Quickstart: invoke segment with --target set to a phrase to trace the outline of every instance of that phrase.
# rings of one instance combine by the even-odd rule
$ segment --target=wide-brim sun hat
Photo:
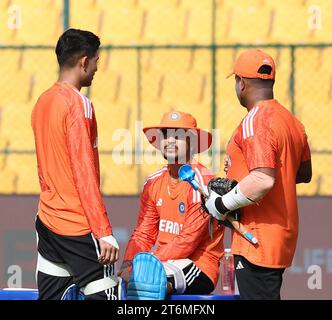
[[[196,144],[194,149],[195,153],[200,153],[205,151],[209,149],[211,145],[212,141],[212,134],[207,131],[197,127],[197,121],[191,114],[178,111],[172,111],[164,114],[161,121],[159,125],[151,126],[143,128],[143,131],[147,138],[150,143],[156,148],[160,150],[160,129],[183,129],[187,132],[191,133],[195,135],[197,139]]]

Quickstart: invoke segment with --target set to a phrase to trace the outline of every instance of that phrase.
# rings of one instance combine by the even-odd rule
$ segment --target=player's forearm
[[[173,259],[180,259],[187,258],[194,253],[202,239],[205,235],[208,228],[208,218],[204,218],[200,212],[199,216],[193,215],[192,218],[194,219],[188,219],[191,221],[186,221],[180,235],[179,233],[174,239],[167,244],[157,248],[154,253],[161,261],[165,261]]]
[[[241,180],[239,184],[241,191],[245,197],[250,198],[253,202],[257,202],[263,198],[273,187],[276,179],[272,176],[259,171],[254,170],[250,172],[250,174]]]
[[[149,252],[155,244],[158,234],[158,224],[159,220],[155,211],[151,210],[147,210],[144,205],[140,210],[139,215],[138,222],[128,242],[126,250],[124,256],[124,260],[132,260],[137,253],[142,252]]]
[[[234,187],[231,191],[222,196],[218,196],[215,192],[211,194],[206,206],[210,212],[215,212],[216,209],[219,213],[223,214],[229,211],[233,211],[238,209],[252,204],[261,200],[273,187],[275,182],[274,171],[273,169],[265,168],[261,168],[256,170],[251,171],[249,175],[242,179],[239,184]]]
[[[162,247],[158,247],[153,253],[159,260],[163,261],[180,259],[184,259],[190,257],[191,255],[195,250],[197,246],[193,246],[193,243],[188,241],[173,241],[168,244],[167,245]]]
[[[124,255],[124,261],[128,260],[129,261],[133,260],[134,257],[137,253],[142,252],[149,252],[153,246],[155,241],[146,237],[144,238],[146,239],[141,239],[134,234],[133,235],[129,241]]]

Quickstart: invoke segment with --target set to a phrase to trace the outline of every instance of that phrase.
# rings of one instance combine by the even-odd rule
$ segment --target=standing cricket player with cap
[[[273,88],[275,77],[275,64],[271,56],[259,50],[248,50],[240,55],[236,61],[232,74],[235,74],[235,90],[240,103],[248,112],[233,134],[227,146],[227,177],[239,181],[236,187],[222,197],[212,191],[205,205],[212,216],[220,220],[226,212],[241,208],[241,222],[258,239],[258,244],[253,245],[234,232],[232,240],[232,252],[235,256],[235,264],[236,276],[241,299],[280,299],[280,292],[284,270],[291,265],[296,246],[298,234],[298,212],[296,194],[296,183],[309,183],[312,175],[310,151],[304,127],[295,116],[274,99]]]

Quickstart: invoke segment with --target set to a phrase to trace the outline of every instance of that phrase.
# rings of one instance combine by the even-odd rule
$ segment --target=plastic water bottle
[[[221,293],[231,295],[235,294],[235,281],[234,262],[234,258],[231,252],[231,249],[227,248],[226,250],[225,248],[225,253],[221,261]]]

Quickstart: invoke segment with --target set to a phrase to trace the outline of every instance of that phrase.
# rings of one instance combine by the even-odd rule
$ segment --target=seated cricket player
[[[144,128],[143,130],[150,143],[161,151],[168,164],[164,167],[147,178],[141,195],[138,222],[128,243],[123,263],[118,274],[128,283],[128,300],[130,295],[137,295],[136,299],[154,299],[155,294],[149,295],[149,291],[156,291],[159,285],[166,295],[160,294],[158,299],[165,299],[167,294],[209,294],[214,290],[219,274],[219,263],[224,251],[223,243],[224,227],[214,219],[212,228],[213,232],[213,241],[209,235],[208,228],[209,219],[208,214],[201,209],[201,195],[191,187],[189,183],[180,180],[178,176],[178,169],[185,163],[191,164],[195,172],[197,179],[204,188],[213,177],[212,173],[193,158],[194,154],[203,152],[210,147],[212,140],[211,133],[198,128],[195,119],[192,115],[181,112],[170,112],[164,114],[160,125]],[[147,258],[138,259],[135,273],[135,255],[141,252],[150,252],[153,247],[156,247]],[[159,280],[158,267],[154,265],[162,262],[160,273],[166,275]],[[133,288],[139,291],[137,281],[144,287],[142,292],[133,293]]]

